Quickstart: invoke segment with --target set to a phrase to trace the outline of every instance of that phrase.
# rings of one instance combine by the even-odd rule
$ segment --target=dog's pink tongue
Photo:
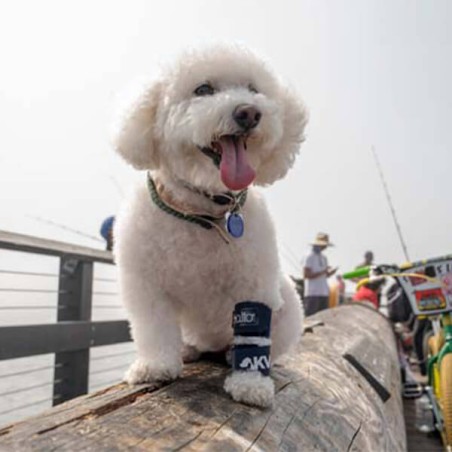
[[[222,152],[220,167],[220,173],[222,181],[230,190],[241,190],[249,186],[255,178],[255,172],[248,162],[246,156],[244,139],[239,137],[235,138],[228,136],[220,138],[219,142]]]

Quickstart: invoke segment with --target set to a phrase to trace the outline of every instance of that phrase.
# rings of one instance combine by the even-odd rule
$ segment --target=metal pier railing
[[[57,289],[43,289],[5,286],[0,285],[3,300],[8,299],[15,300],[5,304],[0,304],[0,321],[4,311],[28,312],[28,318],[37,312],[49,309],[56,309],[56,322],[52,323],[17,325],[10,325],[0,322],[0,361],[47,354],[54,354],[54,362],[43,366],[35,366],[26,370],[18,370],[13,366],[11,372],[3,373],[0,377],[21,379],[23,375],[53,370],[53,378],[51,382],[29,384],[22,388],[18,385],[0,395],[8,396],[15,392],[28,390],[44,385],[53,387],[52,401],[55,405],[88,392],[90,355],[90,349],[94,347],[127,342],[131,340],[127,320],[94,321],[92,317],[93,307],[93,295],[109,297],[117,293],[110,290],[93,291],[94,273],[94,264],[114,265],[112,254],[108,252],[24,235],[0,231],[0,251],[7,250],[23,253],[25,258],[31,255],[53,256],[59,260],[59,270],[54,272],[13,270],[4,265],[8,259],[0,259],[0,273],[4,280],[15,275],[19,278],[31,276],[57,279]],[[52,293],[57,297],[56,305],[31,302],[23,304],[23,296],[33,294],[37,297]],[[126,366],[107,362],[106,369],[96,370],[92,373],[106,372]],[[119,304],[101,304],[98,308],[109,309],[120,308]],[[110,357],[133,353],[123,351],[105,356]],[[115,280],[107,278],[97,278],[102,283]],[[0,403],[0,412],[8,410],[4,403]],[[101,360],[104,356],[98,356],[92,359]],[[40,402],[31,401],[29,405]],[[21,302],[17,303],[17,296]]]

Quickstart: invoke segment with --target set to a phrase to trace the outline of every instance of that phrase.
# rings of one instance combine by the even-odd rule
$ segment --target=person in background
[[[340,305],[345,303],[345,289],[346,291],[345,283],[341,275],[336,275],[336,283],[338,288],[339,294],[338,304]]]
[[[356,267],[357,268],[365,267],[373,265],[374,261],[374,255],[372,251],[366,251],[364,255],[364,262],[363,262]]]
[[[114,215],[106,218],[103,222],[101,226],[100,233],[106,242],[106,250],[108,251],[112,251],[113,247],[113,227],[115,219]]]
[[[377,278],[372,281],[370,281],[366,284],[362,285],[353,296],[352,300],[355,302],[367,302],[373,306],[378,311],[380,304],[380,292],[385,282],[384,278]]]
[[[304,276],[305,282],[304,295],[304,301],[305,315],[308,316],[315,314],[317,312],[328,308],[329,300],[329,288],[327,278],[335,274],[338,268],[331,268],[328,264],[327,258],[321,253],[328,247],[333,245],[329,241],[329,236],[325,233],[318,233],[316,238],[312,244],[312,250],[305,260],[304,265]]]

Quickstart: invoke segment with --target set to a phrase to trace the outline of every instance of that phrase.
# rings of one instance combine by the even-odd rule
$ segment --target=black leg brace
[[[270,331],[272,310],[267,306],[260,302],[246,301],[236,304],[233,315],[234,343],[232,350],[232,366],[233,370],[246,371],[259,371],[263,376],[268,376],[270,372],[270,344],[271,346]]]

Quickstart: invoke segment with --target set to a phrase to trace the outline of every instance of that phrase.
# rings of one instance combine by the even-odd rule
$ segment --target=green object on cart
[[[369,271],[370,273],[371,266],[364,266],[366,267],[361,267],[349,272],[345,273],[342,275],[343,279],[348,279],[361,278],[369,276]]]

